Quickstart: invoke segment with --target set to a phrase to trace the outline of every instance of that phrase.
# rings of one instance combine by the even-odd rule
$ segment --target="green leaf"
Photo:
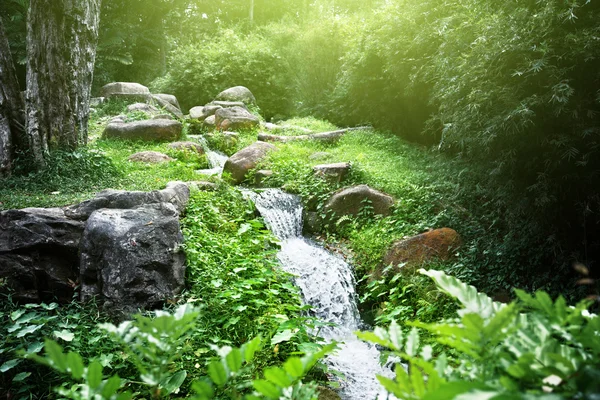
[[[262,394],[271,399],[278,399],[280,395],[280,390],[271,383],[267,381],[262,379],[258,379],[253,381],[252,383],[255,389]]]
[[[73,377],[78,380],[82,378],[84,373],[84,366],[83,361],[81,357],[78,353],[72,352],[67,353],[67,367],[70,371]]]
[[[406,352],[409,356],[413,357],[417,355],[419,344],[419,334],[417,328],[413,327],[410,332],[407,338],[406,343]]]
[[[12,381],[15,382],[21,382],[25,379],[31,375],[31,373],[29,372],[23,372],[19,373],[14,376]]]
[[[34,354],[39,352],[43,349],[44,345],[44,343],[42,342],[37,342],[30,344],[27,348],[26,353],[29,354]]]
[[[56,369],[61,372],[65,372],[66,370],[67,360],[62,348],[59,344],[54,341],[50,339],[46,339],[44,348],[47,356],[51,361],[51,365]]]
[[[88,366],[87,377],[87,382],[91,389],[95,389],[99,387],[102,381],[103,376],[102,372],[102,368],[101,364],[95,361]]]
[[[71,332],[63,329],[62,331],[54,331],[53,334],[56,337],[60,339],[64,340],[68,342],[72,341],[74,338],[74,333]]]
[[[274,345],[283,342],[288,341],[296,334],[297,330],[286,329],[286,330],[277,333],[272,337],[271,341],[271,345]]]
[[[160,383],[160,387],[164,388],[167,392],[168,395],[176,391],[183,383],[187,375],[187,371],[182,370],[166,378]]]
[[[292,381],[284,370],[277,367],[271,367],[264,370],[264,377],[269,381],[282,388],[286,387],[291,385]]]
[[[284,368],[287,373],[294,378],[299,378],[303,376],[304,374],[304,370],[302,362],[299,357],[290,357],[284,364]]]
[[[228,378],[227,373],[224,367],[220,361],[212,361],[208,366],[208,372],[211,379],[217,386],[222,386],[226,383]]]
[[[120,387],[121,385],[121,379],[116,375],[108,379],[105,383],[101,393],[102,393],[103,398],[108,399],[114,395]]]
[[[231,372],[235,373],[239,371],[242,365],[243,361],[242,354],[240,350],[236,348],[234,348],[229,352],[225,358],[225,359],[227,366]]]
[[[242,352],[243,352],[245,361],[249,364],[253,359],[254,355],[261,347],[261,338],[259,337],[255,337],[255,338],[251,340],[251,341],[244,344],[241,348]]]
[[[29,325],[19,331],[16,335],[17,338],[20,338],[25,336],[36,331],[45,325],[43,324],[39,324],[37,325]]]
[[[207,399],[212,399],[214,396],[214,391],[210,382],[206,380],[202,380],[200,381],[196,381],[192,384],[192,388],[201,400]]]
[[[18,365],[18,364],[22,362],[22,360],[20,359],[12,359],[3,363],[0,367],[0,372],[4,373]]]

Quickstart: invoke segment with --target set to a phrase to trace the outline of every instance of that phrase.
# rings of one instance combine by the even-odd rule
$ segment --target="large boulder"
[[[170,96],[168,95],[152,95],[153,101],[161,108],[176,116],[178,118],[183,119],[184,116],[178,105],[176,106],[166,99],[164,96]],[[175,104],[178,101],[175,99]]]
[[[256,142],[251,145],[239,151],[230,157],[225,163],[223,172],[231,174],[232,179],[235,184],[239,184],[244,180],[246,175],[250,170],[255,168],[260,160],[266,156],[269,151],[276,150],[275,146],[271,144],[263,142]]]
[[[103,134],[103,138],[116,138],[132,140],[157,141],[173,141],[178,139],[181,135],[183,126],[180,122],[171,120],[161,119],[155,120],[147,120],[128,122],[122,122],[115,120],[109,123],[106,127]]]
[[[187,184],[179,181],[174,181],[168,183],[165,189],[148,192],[140,191],[129,191],[108,189],[101,192],[97,193],[95,197],[73,206],[65,208],[65,216],[76,220],[85,221],[93,212],[102,208],[117,209],[128,209],[137,207],[145,204],[160,203],[171,203],[179,213],[183,212],[189,200],[190,192]]]
[[[218,109],[215,114],[215,121],[217,129],[225,131],[229,130],[236,131],[242,129],[247,129],[255,127],[259,125],[259,119],[244,108],[236,106],[236,107]]]
[[[254,96],[251,91],[247,88],[243,86],[237,86],[225,90],[216,96],[215,100],[220,101],[235,101],[242,102],[245,104],[255,104],[256,100]]]
[[[110,98],[115,98],[124,99],[130,101],[140,101],[144,102],[151,99],[151,94],[148,88],[138,83],[126,82],[115,82],[105,85],[101,90],[101,97]]]
[[[139,309],[148,309],[156,307],[166,300],[172,298],[184,288],[185,256],[182,250],[183,236],[181,232],[176,208],[170,203],[161,203],[140,206],[134,209],[101,209],[93,212],[87,221],[81,242],[80,261],[81,299],[85,301],[95,297],[109,311],[116,315],[125,317]]]
[[[384,256],[382,268],[393,265],[395,272],[403,268],[414,267],[430,261],[437,260],[443,261],[447,260],[452,256],[453,250],[455,250],[461,245],[462,241],[460,235],[454,230],[450,228],[442,228],[433,230],[405,239],[399,240],[393,243]]]
[[[332,212],[337,216],[350,215],[356,216],[365,205],[365,201],[370,201],[374,214],[388,216],[391,212],[391,208],[394,202],[393,198],[389,195],[371,188],[366,185],[359,185],[340,190],[331,197],[325,205],[325,209]]]
[[[169,94],[153,94],[153,98],[156,100],[159,99],[162,101],[168,102],[169,103],[178,109],[181,110],[181,108],[176,97],[176,96]]]
[[[4,280],[6,287],[13,289],[12,297],[16,300],[29,302],[52,301],[56,299],[62,302],[71,301],[78,278],[78,252],[80,238],[84,228],[84,223],[67,218],[63,210],[56,208],[46,209],[31,208],[27,209],[0,211],[0,280]]]
[[[140,162],[152,164],[156,164],[160,163],[173,161],[174,159],[162,153],[154,151],[141,151],[143,152],[138,152],[128,157],[128,160],[134,162]]]

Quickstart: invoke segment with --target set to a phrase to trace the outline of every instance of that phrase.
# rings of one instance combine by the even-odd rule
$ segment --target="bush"
[[[279,53],[270,46],[268,41],[258,33],[244,34],[230,30],[224,30],[202,43],[184,46],[174,51],[170,60],[168,75],[154,81],[152,85],[154,90],[175,94],[183,107],[188,108],[198,105],[203,105],[213,100],[218,93],[230,87],[240,85],[248,87],[253,93],[264,116],[269,118],[277,114],[287,114],[290,110],[292,100],[288,88],[290,87],[287,61],[283,59]]]

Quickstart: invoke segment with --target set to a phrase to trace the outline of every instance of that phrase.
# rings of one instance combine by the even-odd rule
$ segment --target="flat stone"
[[[106,85],[101,89],[101,97],[112,98],[119,98],[132,101],[147,101],[152,97],[148,88],[138,83],[126,82],[114,82]]]
[[[128,106],[127,107],[127,111],[130,112],[136,112],[134,111],[144,112],[150,114],[157,113],[159,110],[155,107],[149,104],[145,103],[135,103]]]
[[[184,151],[191,151],[196,152],[199,154],[204,154],[204,150],[200,144],[195,142],[188,141],[185,141],[181,142],[174,142],[169,144],[168,147],[175,150]]]
[[[348,173],[350,169],[350,163],[342,162],[343,163],[324,164],[318,165],[312,168],[316,175],[328,181],[332,182],[339,183],[345,178]]]
[[[116,138],[132,140],[157,141],[173,141],[177,139],[181,136],[183,125],[178,121],[160,119],[156,120],[148,120],[128,122],[120,122],[116,120],[111,121],[106,127],[103,134],[103,138]]]
[[[136,162],[140,162],[149,163],[153,164],[166,162],[173,161],[174,159],[162,153],[154,151],[142,151],[144,152],[139,152],[132,155],[128,158],[129,161]]]
[[[273,171],[271,170],[257,170],[255,174],[255,183],[254,181],[255,186],[260,187],[265,179],[273,175]]]

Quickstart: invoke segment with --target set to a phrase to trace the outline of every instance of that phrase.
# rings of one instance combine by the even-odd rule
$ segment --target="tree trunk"
[[[50,2],[42,0],[31,0],[28,18],[28,45],[26,110],[27,114],[27,134],[32,155],[39,166],[45,166],[48,152],[53,148],[72,150],[87,143],[87,130],[91,87],[96,51],[101,0],[54,0]]]
[[[0,20],[0,177],[9,175],[11,171],[12,154],[14,150],[13,145],[18,142],[23,132],[24,126],[24,106],[10,51],[8,40],[6,36],[1,17]]]

